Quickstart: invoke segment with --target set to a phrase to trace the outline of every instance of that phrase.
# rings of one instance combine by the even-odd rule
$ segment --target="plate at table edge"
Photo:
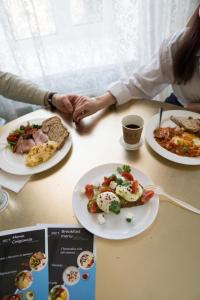
[[[17,129],[21,125],[26,125],[27,123],[28,122],[37,124],[41,124],[44,120],[48,119],[48,117],[44,118],[32,118],[26,121],[22,121],[17,124],[14,125],[13,129],[6,129],[3,133],[0,138],[0,170],[1,169],[8,173],[18,175],[31,175],[39,173],[47,170],[51,168],[60,162],[67,154],[70,150],[72,145],[72,140],[70,132],[69,131],[69,135],[62,148],[55,153],[49,160],[35,167],[27,167],[25,164],[25,155],[20,155],[13,153],[12,152],[9,148],[1,146],[1,142],[2,143],[8,144],[6,139],[9,133],[13,130]],[[62,125],[66,126],[65,124]]]
[[[169,160],[180,164],[191,165],[200,165],[200,157],[191,157],[181,156],[171,152],[164,148],[159,145],[155,139],[153,134],[154,130],[158,127],[159,114],[155,114],[149,121],[145,127],[146,127],[145,134],[145,138],[150,147],[158,154],[163,157]],[[194,118],[200,118],[200,114],[188,111],[182,110],[172,110],[168,111],[164,111],[162,117],[161,127],[174,127],[177,125],[169,119],[171,115],[184,117],[188,117],[190,116]]]
[[[156,195],[147,203],[141,206],[126,208],[121,209],[120,215],[108,214],[110,215],[105,215],[106,219],[106,223],[101,225],[99,224],[97,219],[98,215],[96,214],[93,215],[88,212],[87,207],[87,203],[88,201],[85,195],[81,195],[80,191],[84,188],[86,184],[94,184],[101,181],[104,176],[109,176],[114,173],[117,167],[124,165],[120,163],[110,163],[108,164],[100,165],[91,169],[82,176],[77,183],[74,189],[72,199],[72,203],[74,212],[76,217],[82,226],[90,232],[95,235],[107,239],[118,240],[130,238],[135,236],[141,233],[147,229],[154,221],[157,215],[159,207],[159,197]],[[152,181],[149,177],[139,170],[133,167],[131,167],[132,172],[136,179],[144,186],[154,183]],[[126,220],[126,216],[127,212],[132,212],[135,218],[135,222],[129,224]]]

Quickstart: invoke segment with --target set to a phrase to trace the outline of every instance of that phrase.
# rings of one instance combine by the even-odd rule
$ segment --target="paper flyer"
[[[48,254],[46,229],[38,227],[30,227],[14,230],[5,231],[0,233],[0,300],[41,300],[48,299]]]
[[[48,225],[48,241],[49,263],[49,300],[57,300],[55,299],[63,300],[75,300],[79,299],[84,300],[95,300],[96,270],[96,262],[94,242],[94,236],[82,227],[76,226],[54,226]]]

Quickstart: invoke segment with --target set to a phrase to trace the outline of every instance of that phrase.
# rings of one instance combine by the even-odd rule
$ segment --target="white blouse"
[[[200,50],[197,54],[197,59],[198,63],[195,70],[194,74],[191,80],[185,84],[178,85],[173,83],[174,81],[173,70],[172,66],[173,62],[172,58],[187,28],[176,33],[169,38],[163,41],[160,47],[159,53],[152,59],[151,63],[141,68],[135,72],[128,78],[124,80],[121,80],[110,85],[108,89],[115,97],[117,100],[118,106],[132,99],[152,99],[162,91],[170,84],[172,85],[173,92],[181,103],[184,105],[190,103],[196,102],[200,102],[200,69],[199,64]]]

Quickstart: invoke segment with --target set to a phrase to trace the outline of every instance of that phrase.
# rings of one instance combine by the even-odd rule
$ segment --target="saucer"
[[[122,135],[120,139],[120,143],[126,150],[130,150],[131,151],[139,149],[143,144],[143,139],[141,138],[139,143],[132,145],[128,144],[124,142],[123,136]]]

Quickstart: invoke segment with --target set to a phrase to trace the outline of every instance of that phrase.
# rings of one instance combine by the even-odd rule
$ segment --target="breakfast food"
[[[46,255],[40,251],[35,253],[31,256],[31,257],[29,261],[29,265],[31,269],[35,271],[39,271],[45,267],[47,260]]]
[[[191,117],[181,117],[171,116],[170,118],[174,123],[180,127],[184,128],[187,131],[193,133],[199,133],[200,135],[200,117],[199,119],[195,119]]]
[[[177,127],[161,127],[155,130],[154,133],[154,137],[159,144],[160,145],[164,148],[171,152],[181,156],[193,157],[197,157],[200,156],[200,137],[198,134],[189,132],[183,128],[179,127],[175,126]]]
[[[22,271],[16,275],[15,280],[15,284],[18,289],[21,290],[28,288],[32,283],[33,279],[32,275],[30,271]]]
[[[26,157],[26,165],[30,167],[33,167],[38,165],[41,163],[45,162],[51,158],[54,154],[58,148],[58,144],[56,142],[52,141],[48,141],[47,143],[44,143],[33,147],[29,152]]]
[[[35,295],[33,291],[27,291],[26,294],[26,300],[35,300]]]
[[[67,290],[67,289],[60,285],[55,285],[57,286],[54,286],[51,290],[49,294],[49,300],[68,300],[69,298],[69,294]]]
[[[20,127],[9,133],[7,137],[7,141],[10,148],[13,153],[22,154],[20,155],[27,154],[26,161],[26,165],[29,167],[34,167],[46,161],[51,158],[54,153],[58,150],[62,148],[69,134],[68,130],[63,125],[59,117],[55,116],[47,119],[40,124],[32,124],[31,125],[29,121],[26,125],[21,125]]]
[[[32,147],[41,143],[44,143],[48,141],[48,136],[43,133],[41,129],[41,125],[35,124],[31,124],[28,122],[26,126],[22,125],[18,128],[10,133],[7,138],[7,141],[12,151],[12,152],[16,153],[15,152],[19,154],[28,153]]]
[[[74,266],[70,266],[66,268],[63,273],[63,279],[65,283],[65,284],[69,285],[73,285],[77,283],[78,282],[80,278],[80,274],[78,268]]]
[[[78,266],[83,269],[87,269],[91,268],[94,264],[95,262],[95,258],[93,253],[89,251],[84,251],[80,253],[77,259]]]
[[[55,116],[44,121],[42,125],[42,131],[46,134],[48,135],[49,140],[54,141],[58,144],[58,149],[60,149],[64,144],[69,134],[68,130],[64,127],[60,119],[56,116]]]
[[[103,182],[98,185],[90,184],[85,185],[85,194],[88,199],[87,208],[90,213],[110,213],[119,214],[121,209],[124,208],[131,207],[144,204],[148,201],[153,197],[154,193],[153,191],[145,191],[141,184],[138,181],[131,172],[131,168],[127,165],[123,165],[122,167],[118,167],[115,174],[108,177],[104,176]],[[101,225],[105,222],[102,220]]]

